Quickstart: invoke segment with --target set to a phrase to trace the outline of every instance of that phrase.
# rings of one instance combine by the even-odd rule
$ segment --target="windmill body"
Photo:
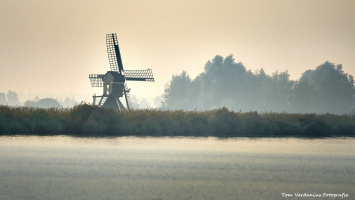
[[[132,109],[132,105],[129,94],[130,90],[127,86],[126,81],[155,81],[151,69],[143,70],[124,70],[121,57],[116,34],[106,34],[106,43],[108,55],[111,71],[107,71],[106,74],[90,74],[89,77],[92,87],[103,87],[103,94],[99,96],[93,95],[93,104],[96,105],[96,99],[100,99],[97,105],[105,108],[109,108],[115,110],[119,110],[123,111],[127,110]],[[124,106],[120,99],[121,97],[125,99],[126,106]]]

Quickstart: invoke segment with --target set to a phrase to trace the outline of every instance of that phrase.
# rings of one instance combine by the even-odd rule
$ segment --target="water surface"
[[[226,139],[212,138],[162,137],[150,137],[145,138],[131,137],[101,138],[78,138],[65,136],[33,137],[24,136],[14,137],[0,136],[0,199],[148,199],[253,199],[312,199],[312,197],[304,198],[295,197],[289,198],[283,197],[282,193],[292,194],[299,193],[321,194],[326,193],[345,193],[350,195],[347,199],[355,199],[355,138],[308,139],[290,138],[230,138]],[[322,197],[317,199],[335,199]]]

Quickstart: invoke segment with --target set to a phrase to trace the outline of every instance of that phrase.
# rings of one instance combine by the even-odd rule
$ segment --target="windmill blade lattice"
[[[103,82],[102,77],[103,79],[104,74],[89,74],[89,76],[90,82],[92,87],[103,87]]]
[[[124,71],[121,57],[120,53],[116,34],[107,34],[106,37],[106,42],[108,57],[111,70],[112,71],[116,71],[121,73],[121,71]]]
[[[133,107],[130,96],[129,91],[130,93],[130,90],[127,85],[128,84],[124,83],[125,93],[124,91],[125,95],[125,97],[128,111],[129,110],[133,108]]]
[[[154,79],[153,74],[151,69],[146,69],[148,70],[125,70],[124,72],[125,78],[126,80],[135,81],[153,81],[154,83]]]

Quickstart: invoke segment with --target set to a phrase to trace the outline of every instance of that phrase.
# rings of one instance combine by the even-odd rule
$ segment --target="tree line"
[[[288,72],[275,72],[269,76],[263,69],[253,72],[249,70],[240,62],[236,63],[232,55],[228,56],[224,58],[218,55],[206,63],[203,72],[192,80],[186,71],[172,77],[171,81],[166,85],[163,96],[162,108],[167,109],[202,110],[208,110],[220,108],[224,106],[235,111],[281,112],[298,113],[324,113],[343,114],[353,112],[355,88],[354,83],[354,77],[346,73],[342,70],[342,65],[336,65],[328,61],[322,64],[313,70],[308,70],[303,73],[299,80],[291,80]]]
[[[55,108],[68,107],[72,107],[78,104],[74,97],[71,98],[67,97],[62,101],[60,98],[60,100],[53,98],[41,98],[40,99],[38,95],[35,96],[33,100],[28,100],[23,103],[22,101],[21,103],[16,92],[10,90],[6,93],[8,94],[2,93],[0,91],[0,105],[5,105],[17,107],[22,106],[30,107],[47,108]]]

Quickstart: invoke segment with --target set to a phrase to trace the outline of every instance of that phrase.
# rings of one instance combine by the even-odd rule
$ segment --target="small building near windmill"
[[[6,98],[5,93],[0,93],[0,105],[7,105],[8,102],[7,102]]]

